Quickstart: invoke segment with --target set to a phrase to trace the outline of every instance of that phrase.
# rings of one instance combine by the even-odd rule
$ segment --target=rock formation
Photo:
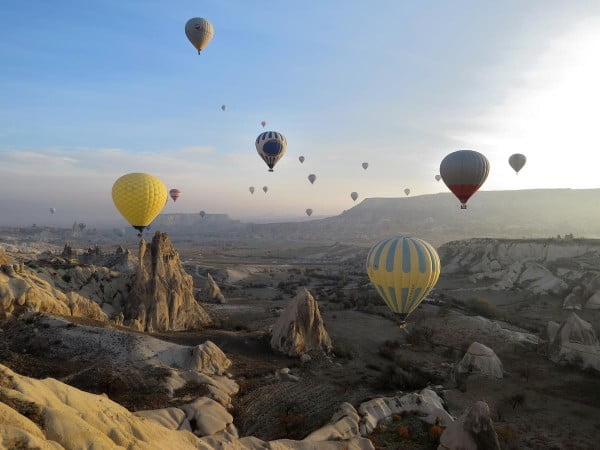
[[[0,247],[0,263],[1,265],[10,264],[12,263],[11,258],[7,255],[2,247]]]
[[[480,373],[486,376],[494,378],[503,378],[503,367],[500,360],[492,349],[484,345],[474,341],[469,347],[466,353],[462,359],[457,365],[455,369],[457,374],[465,374]]]
[[[67,295],[52,286],[22,264],[0,266],[0,318],[22,313],[26,311],[32,311],[71,316],[86,317],[98,320],[106,320],[106,316],[97,304],[75,293]]]
[[[207,312],[195,300],[193,294],[193,278],[185,272],[182,266],[177,252],[165,233],[157,232],[148,248],[145,241],[141,241],[139,251],[139,265],[124,312],[125,318],[135,324],[143,331],[155,331],[200,329],[207,325],[211,320]]]
[[[200,291],[198,299],[207,302],[222,304],[226,303],[225,298],[216,282],[214,280],[210,273],[208,273],[207,278],[201,290]]]
[[[487,403],[478,400],[472,407],[468,408],[458,420],[448,426],[441,436],[438,450],[500,450],[500,446]]]
[[[571,313],[569,316],[554,333],[554,337],[550,342],[548,348],[548,353],[551,360],[557,363],[566,364],[572,364],[584,368],[590,367],[600,371],[600,345],[596,334],[591,324],[581,318],[575,313]]]
[[[299,356],[305,353],[325,351],[329,352],[332,347],[332,342],[324,326],[323,320],[317,303],[306,288],[301,288],[298,293],[278,319],[272,329],[271,346],[274,350],[284,353],[290,356]]]
[[[74,258],[72,257],[76,256],[76,252],[74,252],[70,244],[71,243],[66,242],[65,245],[61,254],[61,257],[67,259]]]

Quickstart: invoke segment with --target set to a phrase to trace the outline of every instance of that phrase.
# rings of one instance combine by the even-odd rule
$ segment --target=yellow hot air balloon
[[[112,190],[112,195],[113,201],[116,207],[125,219],[136,229],[141,233],[156,217],[164,207],[168,198],[167,189],[164,183],[158,178],[145,173],[130,173],[119,178],[114,184]]]
[[[379,294],[391,310],[396,314],[401,326],[405,326],[405,321],[409,314],[413,312],[436,284],[440,274],[440,261],[436,250],[428,243],[420,239],[399,236],[382,240],[374,245],[368,255],[366,265],[368,276]]]

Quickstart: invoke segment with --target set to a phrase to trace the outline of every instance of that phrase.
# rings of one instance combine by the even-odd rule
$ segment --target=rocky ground
[[[181,448],[215,448],[217,443],[234,448],[317,448],[493,448],[497,444],[507,449],[594,448],[600,405],[600,379],[592,367],[598,345],[594,330],[594,309],[562,310],[563,294],[548,291],[531,301],[531,281],[502,289],[476,271],[454,270],[445,275],[431,298],[411,318],[407,329],[398,328],[370,290],[361,269],[364,249],[337,245],[329,255],[323,248],[285,249],[265,254],[263,249],[202,249],[177,245],[177,252],[161,236],[145,251],[130,247],[127,259],[142,258],[142,270],[130,271],[107,250],[74,252],[87,258],[87,263],[69,261],[58,247],[52,256],[11,251],[1,256],[0,307],[4,319],[0,328],[1,402],[0,417],[11,418],[0,425],[1,441],[6,448],[17,442],[25,448],[76,448],[74,435],[82,432],[77,423],[67,431],[55,425],[73,414],[99,414],[96,406],[107,413],[103,425],[92,421],[85,447],[96,439],[133,448],[162,448],[159,440],[167,437]],[[171,430],[158,438],[148,425],[149,419]],[[128,424],[114,433],[108,415]],[[568,287],[592,283],[584,274],[581,280],[564,281]],[[177,312],[193,311],[192,322],[181,319]],[[118,270],[92,264],[113,261]],[[76,304],[68,292],[81,292]],[[514,263],[502,260],[499,271]],[[20,260],[19,270],[7,269]],[[29,381],[49,377],[59,381]]]

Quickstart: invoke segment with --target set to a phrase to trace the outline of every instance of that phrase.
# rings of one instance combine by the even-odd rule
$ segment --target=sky
[[[600,188],[597,168],[600,161],[600,1],[511,0],[427,1],[376,0],[280,1],[217,0],[168,2],[148,0],[44,1],[24,0],[2,4],[0,33],[0,225],[69,225],[77,220],[98,227],[125,223],[111,202],[111,186],[118,177],[129,172],[148,172],[183,192],[179,200],[166,206],[164,213],[207,211],[250,221],[304,216],[306,207],[315,210],[312,218],[338,214],[354,205],[349,194],[356,190],[361,197],[401,197],[406,186],[416,195],[447,191],[443,183],[433,179],[445,154],[464,148],[480,151],[490,159],[491,171],[484,190],[543,188]],[[286,154],[271,174],[253,146],[262,120],[289,140]],[[184,35],[185,21],[196,16],[211,20],[216,35],[200,57]],[[509,155],[519,152],[527,155],[528,163],[517,177],[507,164]],[[309,173],[318,175],[314,186],[306,180]],[[370,162],[367,172],[360,166],[364,160]],[[49,207],[58,209],[51,217]]]

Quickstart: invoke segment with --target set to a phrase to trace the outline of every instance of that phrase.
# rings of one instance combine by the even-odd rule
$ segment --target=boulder
[[[278,319],[272,329],[271,346],[276,351],[292,356],[300,356],[305,353],[316,352],[330,352],[332,348],[332,342],[326,330],[317,302],[306,288],[302,288]]]
[[[571,313],[567,319],[560,325],[548,347],[548,354],[550,359],[556,363],[577,365],[582,368],[591,368],[600,371],[600,347],[597,336],[591,324],[581,318],[575,313]]]
[[[457,365],[455,369],[458,374],[464,374],[479,373],[492,378],[503,378],[503,367],[501,362],[493,350],[486,346],[477,342],[473,342],[469,347],[466,353],[462,359]]]
[[[124,311],[126,319],[147,331],[172,331],[196,329],[201,329],[211,322],[210,316],[193,297],[193,278],[184,271],[178,254],[169,239],[166,233],[157,232],[148,248],[144,240],[140,241],[139,256],[140,263]]]
[[[598,291],[592,295],[587,301],[585,304],[585,309],[591,309],[595,310],[600,309],[600,291]]]
[[[474,405],[467,409],[459,419],[448,426],[441,436],[438,450],[500,450],[500,446],[487,403],[478,400]]]
[[[208,374],[217,375],[223,375],[231,365],[231,362],[218,346],[211,341],[207,341],[194,347],[192,359],[195,361],[195,370]]]
[[[229,412],[219,403],[207,397],[200,397],[192,403],[187,405],[183,405],[181,408],[186,414],[187,421],[191,424],[193,433],[199,436],[208,436],[225,431],[228,426],[233,424],[233,418]]]
[[[580,286],[576,286],[571,292],[571,293],[567,295],[563,302],[563,309],[578,310],[582,309],[583,299],[583,288]]]
[[[206,280],[201,290],[200,289],[198,300],[212,303],[223,304],[227,302],[219,287],[212,277],[208,272]]]

